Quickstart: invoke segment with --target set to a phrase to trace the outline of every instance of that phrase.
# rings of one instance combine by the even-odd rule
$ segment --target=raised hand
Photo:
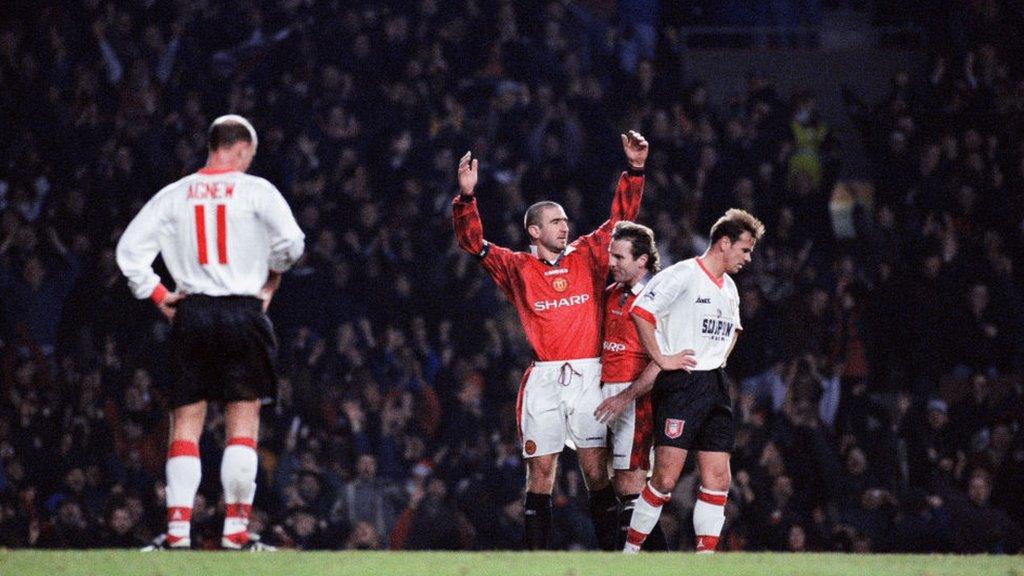
[[[643,169],[649,152],[649,145],[645,138],[638,132],[632,130],[625,134],[621,134],[622,144],[630,166],[635,169]]]
[[[472,196],[478,180],[478,159],[471,159],[471,152],[467,151],[465,155],[460,160],[458,171],[458,181],[461,194],[465,196]]]

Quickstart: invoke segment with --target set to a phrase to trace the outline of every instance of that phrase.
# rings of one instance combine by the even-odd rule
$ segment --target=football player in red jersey
[[[613,199],[610,218],[593,232],[569,243],[569,222],[562,206],[549,201],[535,203],[525,213],[524,226],[531,239],[530,252],[517,252],[485,241],[474,192],[478,179],[478,161],[468,153],[461,159],[458,171],[460,194],[453,201],[453,220],[459,247],[474,255],[515,308],[536,360],[524,374],[517,401],[517,418],[527,470],[527,491],[525,503],[525,546],[530,549],[543,549],[548,546],[551,522],[551,494],[554,486],[557,458],[566,444],[575,445],[590,495],[590,507],[601,542],[614,541],[617,528],[616,501],[607,472],[606,426],[596,420],[593,413],[602,399],[600,389],[600,364],[602,301],[608,270],[608,249],[614,224],[637,217],[643,190],[643,171],[650,147],[642,135],[633,131],[621,136],[629,167],[620,176]]]
[[[643,488],[651,465],[653,415],[650,392],[660,367],[646,354],[630,315],[630,309],[651,276],[661,269],[653,231],[648,227],[629,221],[622,221],[615,225],[609,250],[611,274],[615,282],[607,288],[605,301],[604,336],[602,347],[602,394],[604,399],[595,411],[595,418],[609,426],[614,488],[619,500],[619,540],[614,547],[622,549],[635,502]],[[645,543],[645,550],[664,550],[668,547],[656,523]],[[681,355],[693,354],[693,350],[684,350]]]

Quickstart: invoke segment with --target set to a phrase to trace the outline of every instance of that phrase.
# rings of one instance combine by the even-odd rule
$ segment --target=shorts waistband
[[[626,382],[604,381],[602,380],[600,384],[603,386],[610,386],[625,385],[629,385],[633,383],[628,381]]]
[[[600,365],[600,358],[586,358],[582,359],[567,360],[545,361],[535,361],[532,365],[539,368],[551,366],[559,367],[567,363],[571,365],[580,365],[584,366],[591,365],[595,366]]]
[[[243,295],[229,295],[215,296],[203,294],[185,294],[184,301],[193,300],[197,301],[201,300],[206,301],[231,302],[263,302],[258,296]]]

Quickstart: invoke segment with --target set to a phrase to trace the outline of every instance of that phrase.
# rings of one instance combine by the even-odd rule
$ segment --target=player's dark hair
[[[524,228],[528,228],[532,225],[541,225],[541,215],[544,209],[551,207],[556,208],[562,208],[558,203],[551,201],[540,201],[530,206],[527,210],[524,216]]]
[[[646,269],[652,272],[658,272],[660,268],[660,261],[653,230],[646,226],[630,221],[620,221],[615,226],[611,235],[612,240],[629,240],[632,247],[631,252],[634,260],[643,255],[647,255]]]
[[[237,122],[226,121],[215,124],[210,127],[208,135],[208,149],[212,152],[222,148],[227,148],[239,142],[245,142],[252,143],[252,135],[247,127]]]
[[[715,222],[711,229],[711,244],[715,244],[721,238],[728,237],[732,242],[736,242],[744,232],[749,232],[755,242],[760,240],[765,231],[765,226],[761,221],[751,214],[743,210],[734,208],[729,210]]]

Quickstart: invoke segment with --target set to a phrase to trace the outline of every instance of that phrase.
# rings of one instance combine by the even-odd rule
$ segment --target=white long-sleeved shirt
[[[304,252],[304,235],[281,193],[267,180],[237,171],[204,169],[165,187],[150,199],[125,230],[117,246],[117,262],[136,298],[149,298],[161,281],[151,265],[159,252],[175,282],[177,290],[190,294],[255,296],[266,282],[269,270],[285,272]]]

